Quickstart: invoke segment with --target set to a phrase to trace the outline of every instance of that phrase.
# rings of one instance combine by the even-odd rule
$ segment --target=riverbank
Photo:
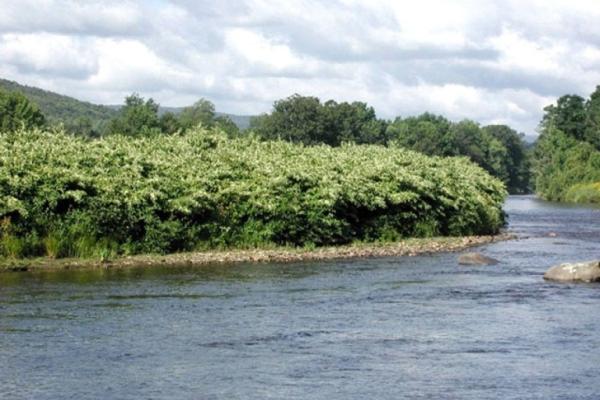
[[[383,257],[406,256],[459,251],[467,248],[499,241],[515,239],[517,237],[509,232],[493,236],[441,237],[437,238],[414,238],[391,243],[360,243],[344,246],[323,247],[314,249],[298,248],[263,249],[195,252],[179,253],[165,255],[140,255],[117,258],[108,260],[67,258],[63,259],[41,258],[18,260],[0,260],[0,272],[69,270],[78,269],[111,268],[145,267],[199,266],[211,264],[227,264],[248,263],[320,261],[342,259]]]

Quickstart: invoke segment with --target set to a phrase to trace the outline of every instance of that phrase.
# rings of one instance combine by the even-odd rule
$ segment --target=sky
[[[100,104],[121,104],[125,96],[135,91],[166,106],[187,106],[202,97],[214,102],[218,111],[240,114],[256,114],[269,111],[274,101],[296,93],[341,101],[363,101],[374,107],[380,118],[416,115],[427,111],[441,114],[453,120],[472,119],[484,124],[503,123],[529,135],[535,135],[544,107],[561,95],[575,93],[587,97],[600,81],[600,0],[459,1],[347,0],[297,1],[230,0],[226,1],[149,0],[141,1],[0,0],[0,77]]]

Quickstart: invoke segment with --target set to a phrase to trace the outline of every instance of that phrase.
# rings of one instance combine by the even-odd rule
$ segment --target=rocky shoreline
[[[343,259],[381,257],[408,256],[446,252],[453,252],[494,242],[514,239],[517,237],[509,232],[493,236],[441,237],[437,238],[413,238],[391,243],[364,243],[341,246],[324,247],[313,249],[301,249],[288,248],[193,252],[164,255],[142,255],[122,257],[107,261],[102,261],[95,259],[61,259],[43,258],[24,260],[0,260],[0,272],[69,270],[78,269],[144,267],[198,266],[214,264],[261,263],[275,262],[282,263],[309,261],[319,261]]]

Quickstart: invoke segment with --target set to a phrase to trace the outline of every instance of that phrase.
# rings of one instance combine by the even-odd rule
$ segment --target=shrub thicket
[[[34,130],[0,134],[0,252],[5,256],[104,256],[145,252],[170,252],[195,249],[281,245],[294,246],[340,244],[355,241],[393,240],[410,236],[487,234],[497,232],[505,221],[501,207],[506,194],[502,183],[465,158],[435,158],[398,148],[369,145],[346,145],[335,148],[324,145],[309,147],[282,141],[264,142],[251,138],[229,139],[221,131],[196,129],[183,135],[140,137],[112,136],[96,140],[88,140],[63,133]]]
[[[534,165],[536,192],[543,198],[557,201],[582,202],[600,202],[600,85],[587,100],[577,95],[566,95],[559,98],[555,104],[545,108],[545,114],[541,124],[541,134],[536,143]]]

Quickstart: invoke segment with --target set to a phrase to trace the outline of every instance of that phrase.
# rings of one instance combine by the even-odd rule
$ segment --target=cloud
[[[3,65],[9,65],[26,74],[34,74],[77,79],[86,79],[98,70],[98,64],[93,43],[87,40],[81,40],[71,37],[45,33],[41,34],[19,34],[9,33],[0,36],[0,57]]]
[[[534,133],[545,106],[564,93],[589,94],[600,81],[600,8],[595,0],[477,1],[473,0],[401,2],[390,0],[377,0],[367,3],[357,0],[310,0],[274,3],[266,0],[234,0],[226,2],[180,0],[114,1],[34,0],[0,0],[0,76],[99,103],[120,103],[126,94],[136,91],[167,105],[186,105],[203,96],[213,101],[219,110],[236,113],[256,113],[268,111],[273,101],[296,92],[341,101],[361,100],[373,105],[381,117],[390,118],[431,111],[456,119],[470,118],[485,123],[506,123],[529,134]]]
[[[86,2],[67,0],[21,0],[17,1],[3,0],[0,3],[2,10],[0,14],[0,31],[6,32],[31,33],[45,33],[49,32],[60,34],[85,35],[92,34],[96,36],[130,35],[137,36],[142,35],[151,27],[145,24],[141,7],[135,3],[124,1],[109,1]]]

